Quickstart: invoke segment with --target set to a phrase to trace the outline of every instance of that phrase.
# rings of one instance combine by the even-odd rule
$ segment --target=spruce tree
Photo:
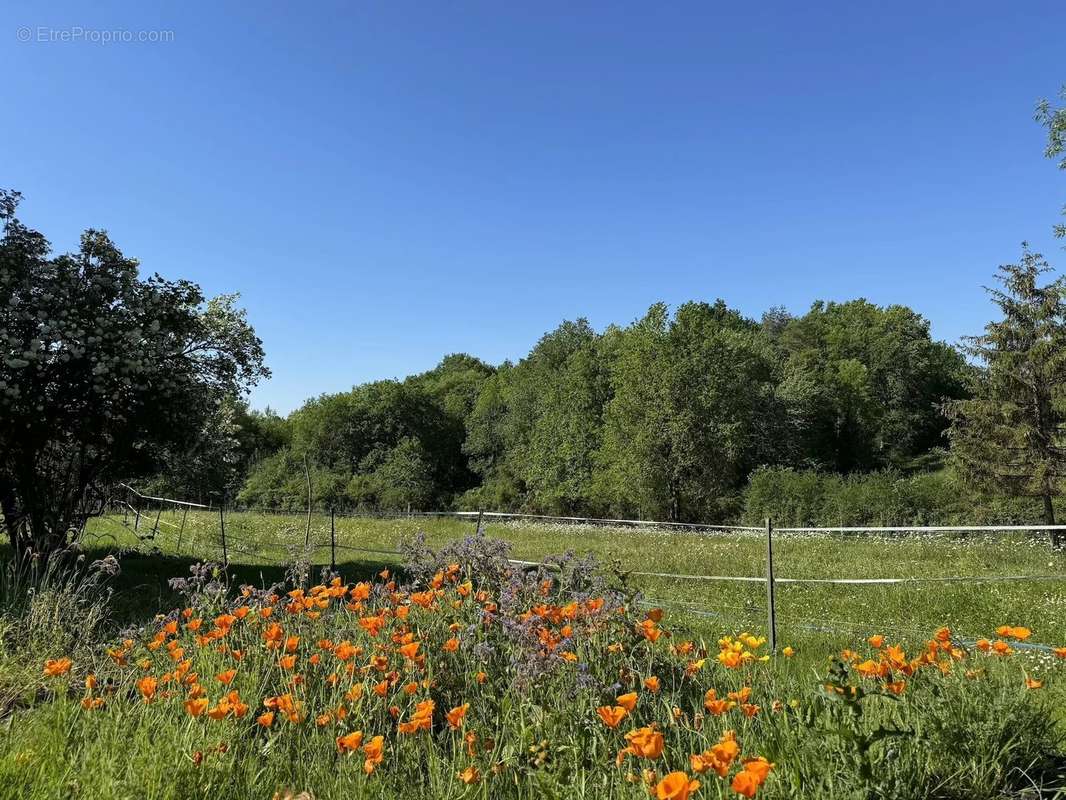
[[[975,372],[972,398],[948,402],[945,408],[951,423],[948,433],[955,462],[962,477],[973,485],[993,493],[1041,499],[1045,524],[1055,525],[1054,499],[1066,486],[1066,279],[1060,277],[1042,286],[1039,276],[1051,270],[1046,261],[1023,244],[1021,263],[1000,266],[997,276],[1001,288],[986,288],[1004,318],[988,323],[982,336],[967,337],[964,349],[984,366]],[[1050,533],[1053,546],[1060,546],[1061,538],[1056,531]]]

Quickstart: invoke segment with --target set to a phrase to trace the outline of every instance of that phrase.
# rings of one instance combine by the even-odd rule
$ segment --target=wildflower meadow
[[[697,621],[656,605],[602,560],[570,553],[519,566],[510,542],[475,534],[430,548],[424,535],[407,537],[396,563],[346,562],[334,572],[293,563],[283,576],[253,565],[187,564],[164,591],[152,585],[137,557],[86,553],[73,572],[46,567],[20,609],[3,617],[4,736],[0,745],[0,795],[14,797],[286,798],[367,797],[589,798],[836,797],[948,798],[1049,797],[1066,794],[1066,647],[1035,649],[1030,645],[1042,632],[1026,619],[989,619],[976,640],[946,625],[929,624],[925,637],[904,639],[876,631],[836,648],[816,639],[782,641],[772,654],[762,630],[717,619]],[[8,569],[4,595],[15,597],[20,574]]]

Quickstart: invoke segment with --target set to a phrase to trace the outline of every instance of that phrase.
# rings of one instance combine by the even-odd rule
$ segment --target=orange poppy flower
[[[449,725],[452,729],[457,729],[461,727],[466,714],[469,708],[469,703],[465,703],[460,706],[454,707],[446,713],[446,718]]]
[[[363,752],[365,757],[363,769],[366,774],[370,775],[383,760],[384,737],[379,735],[372,738],[370,741],[363,745]]]
[[[880,649],[884,643],[884,636],[879,634],[871,636],[867,640],[870,646],[876,649]]]
[[[657,641],[663,633],[657,626],[656,622],[652,619],[646,619],[637,626],[637,630],[644,638],[653,643]]]
[[[362,731],[355,731],[350,733],[336,738],[336,744],[338,752],[343,753],[351,753],[360,749],[364,736]]]
[[[1043,681],[1027,677],[1026,676],[1025,683],[1026,688],[1030,690],[1043,688]]]
[[[1066,647],[1059,647],[1054,649],[1053,653],[1054,652],[1056,656],[1061,659],[1066,659]]]
[[[205,698],[196,698],[192,699],[189,699],[184,702],[184,706],[188,714],[193,717],[199,717],[207,708],[209,701]]]
[[[267,711],[258,716],[256,720],[257,724],[265,728],[270,728],[273,724],[275,717],[275,713],[272,711]]]
[[[656,759],[662,754],[664,743],[663,735],[650,725],[627,733],[625,737],[629,745],[629,749],[632,754],[643,758]]]
[[[618,696],[616,699],[617,704],[625,709],[629,712],[632,712],[636,706],[638,701],[638,694],[635,692],[631,692]]]
[[[236,674],[236,669],[231,669],[223,672],[216,676],[216,678],[219,682],[227,685],[232,682]]]
[[[479,782],[481,776],[479,771],[476,767],[472,765],[457,773],[457,777],[463,784],[470,785]]]
[[[278,663],[281,668],[286,670],[290,670],[294,669],[297,657],[296,655],[287,655],[280,658]]]
[[[655,676],[650,676],[643,681],[644,688],[653,693],[659,693],[661,686],[659,678]]]
[[[150,702],[155,696],[158,686],[158,682],[156,678],[152,676],[145,676],[137,681],[136,686],[138,691],[142,696],[146,702]]]
[[[73,661],[68,658],[65,657],[57,659],[49,659],[44,662],[43,674],[48,677],[56,677],[64,675],[70,671]]]
[[[690,779],[686,772],[676,771],[666,775],[655,785],[655,797],[659,800],[687,800],[700,786],[700,781]]]
[[[724,779],[734,760],[739,754],[739,746],[736,741],[734,731],[726,729],[721,736],[718,742],[708,750],[690,757],[691,766],[695,772],[700,773],[712,770]]]
[[[603,723],[610,728],[616,728],[625,716],[629,713],[624,707],[618,706],[602,706],[597,709],[597,713]]]
[[[458,638],[452,637],[446,641],[442,647],[443,652],[457,652],[460,643]]]
[[[745,770],[740,770],[734,777],[731,783],[731,788],[736,792],[748,798],[754,797],[759,788],[760,784],[756,776],[752,773]]]

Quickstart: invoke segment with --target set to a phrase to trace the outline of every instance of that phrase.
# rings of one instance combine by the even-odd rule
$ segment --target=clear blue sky
[[[85,226],[103,227],[148,270],[196,280],[211,294],[238,291],[266,347],[274,378],[253,393],[253,403],[289,411],[310,395],[431,368],[445,352],[468,351],[491,362],[521,357],[540,336],[565,318],[588,317],[596,327],[637,318],[653,302],[721,298],[753,317],[774,304],[802,313],[815,298],[909,304],[931,319],[935,336],[950,340],[979,329],[992,312],[979,286],[1027,240],[1063,269],[1066,256],[1050,232],[1066,199],[1066,176],[1042,157],[1044,133],[1032,119],[1033,104],[1066,82],[1066,6],[1062,3],[671,3],[418,3],[141,3],[7,3],[0,13],[4,116],[0,184],[25,193],[21,217],[67,250]],[[173,31],[168,42],[38,41],[82,30]]]

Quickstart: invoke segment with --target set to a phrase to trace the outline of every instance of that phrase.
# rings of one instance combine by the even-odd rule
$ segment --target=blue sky
[[[22,219],[68,250],[83,227],[102,227],[149,271],[196,280],[211,294],[240,291],[275,375],[253,393],[253,404],[289,411],[311,395],[429,369],[447,352],[469,351],[491,362],[520,357],[562,319],[586,316],[597,327],[638,318],[651,303],[722,298],[752,317],[777,304],[801,313],[816,299],[907,303],[931,319],[935,336],[949,340],[979,330],[992,312],[981,288],[999,264],[1017,258],[1023,238],[1066,270],[1066,254],[1050,233],[1066,197],[1066,176],[1042,156],[1044,133],[1032,119],[1033,104],[1066,83],[1065,6],[1060,2],[755,4],[672,3],[388,3],[108,3],[6,4],[0,15],[0,61],[5,79],[0,184],[23,191]],[[97,42],[88,31],[173,31],[166,42]]]

